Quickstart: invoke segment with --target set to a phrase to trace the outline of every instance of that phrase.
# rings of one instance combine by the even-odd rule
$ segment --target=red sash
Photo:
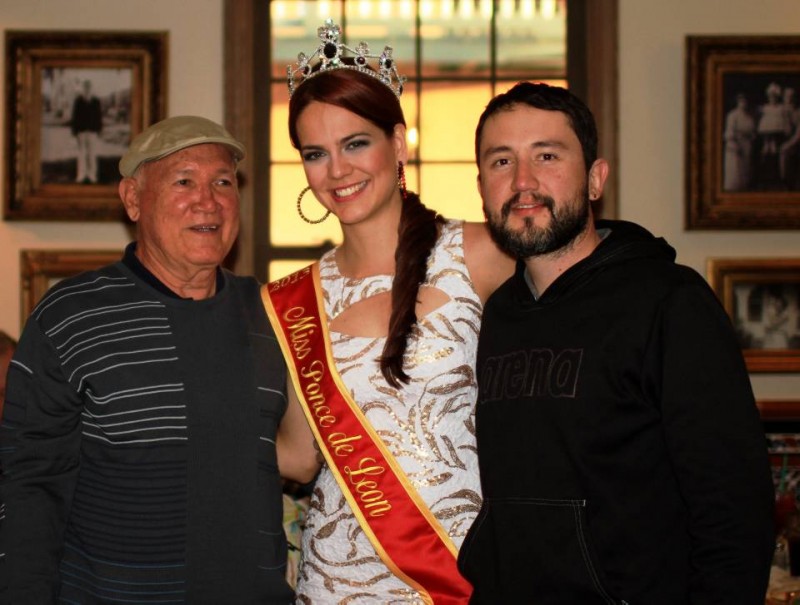
[[[427,604],[450,605],[467,603],[473,588],[459,573],[456,566],[457,551],[449,537],[410,483],[400,467],[354,401],[335,368],[332,356],[320,286],[318,265],[314,264],[262,288],[262,299],[283,351],[299,399],[325,459],[363,530],[382,560],[395,575],[419,592]]]

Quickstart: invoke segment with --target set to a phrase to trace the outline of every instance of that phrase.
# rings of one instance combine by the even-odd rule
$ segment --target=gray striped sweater
[[[122,262],[57,283],[38,305],[26,325],[10,369],[0,443],[3,474],[0,491],[0,603],[193,603],[290,603],[293,594],[285,582],[286,541],[282,528],[281,487],[275,452],[276,429],[285,408],[285,365],[260,301],[257,281],[222,272],[218,294],[208,300],[196,301],[168,296],[145,282]]]

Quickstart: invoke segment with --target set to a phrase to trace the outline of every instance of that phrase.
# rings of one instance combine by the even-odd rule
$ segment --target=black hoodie
[[[490,298],[485,307],[477,363],[480,392],[476,415],[478,447],[484,504],[460,551],[460,570],[476,586],[472,603],[681,605],[685,603],[763,605],[774,544],[772,519],[773,491],[764,438],[740,348],[727,315],[702,277],[691,269],[674,263],[675,251],[665,242],[632,223],[598,220],[597,228],[611,231],[591,255],[564,272],[536,301],[524,278],[524,265]]]

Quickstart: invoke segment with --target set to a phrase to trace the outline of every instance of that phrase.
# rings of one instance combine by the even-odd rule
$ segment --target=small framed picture
[[[688,229],[800,229],[800,36],[687,36],[686,103],[686,225]]]
[[[123,255],[123,251],[101,250],[35,250],[27,249],[20,252],[21,292],[21,325],[23,326],[36,305],[47,291],[62,279],[73,276],[85,271],[93,270],[120,260]]]
[[[708,264],[708,275],[710,283],[731,318],[741,343],[749,372],[800,372],[800,259],[709,259]]]
[[[167,32],[83,32],[6,30],[6,40],[5,201],[5,220],[120,220],[125,216],[117,192],[119,179],[118,164],[132,137],[149,125],[167,116]]]

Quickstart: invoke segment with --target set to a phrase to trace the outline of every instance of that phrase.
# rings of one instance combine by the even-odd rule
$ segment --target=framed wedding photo
[[[754,259],[708,259],[708,277],[711,285],[731,318],[740,341],[748,370],[752,372],[800,372],[800,259]]]
[[[6,220],[122,220],[124,214],[117,193],[119,177],[117,164],[133,136],[151,124],[167,116],[167,66],[168,36],[166,32],[10,31],[6,33],[6,81],[4,216]]]
[[[687,36],[686,45],[686,144],[685,164],[686,186],[686,229],[800,229],[800,36]]]

